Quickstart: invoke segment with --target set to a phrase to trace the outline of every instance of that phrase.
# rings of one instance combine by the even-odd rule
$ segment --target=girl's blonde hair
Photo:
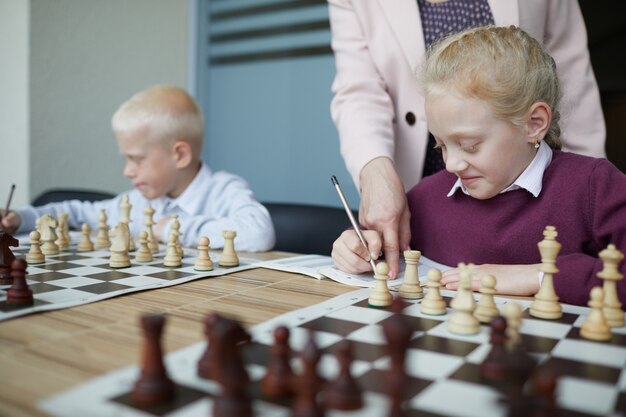
[[[518,126],[524,126],[529,108],[536,102],[543,102],[549,105],[552,111],[551,125],[544,139],[552,149],[561,149],[558,105],[562,94],[554,60],[539,42],[516,26],[502,27],[491,26],[471,29],[448,37],[435,44],[430,51],[422,75],[422,83],[426,94],[445,94],[453,90],[465,96],[487,101],[498,118]]]

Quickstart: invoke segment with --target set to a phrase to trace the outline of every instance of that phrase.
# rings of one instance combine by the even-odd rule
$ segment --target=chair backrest
[[[116,195],[106,192],[78,189],[52,189],[44,192],[35,198],[32,202],[32,206],[39,206],[54,202],[70,200],[93,201],[98,201],[112,198]]]
[[[343,231],[351,226],[350,222],[344,209],[342,208],[290,203],[263,203],[268,210],[272,218],[276,232],[276,241],[275,250],[294,252],[306,254],[313,254],[330,255],[333,243]]]

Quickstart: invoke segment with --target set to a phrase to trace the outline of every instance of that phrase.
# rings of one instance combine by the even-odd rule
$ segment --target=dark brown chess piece
[[[250,336],[236,321],[226,318],[221,318],[214,323],[211,331],[213,340],[218,341],[214,347],[214,356],[216,360],[215,373],[215,379],[222,387],[221,394],[215,397],[213,412],[213,417],[252,417],[252,406],[247,390],[250,381],[239,350],[241,343],[250,340]]]
[[[506,333],[507,323],[504,317],[500,316],[496,316],[490,323],[491,333],[490,341],[492,348],[487,356],[480,366],[480,374],[483,379],[488,382],[500,385],[510,382],[510,366],[509,357],[506,345],[507,339]]]
[[[14,259],[11,265],[12,286],[7,291],[7,296],[6,303],[9,305],[32,305],[34,302],[33,293],[26,282],[26,269],[27,265],[25,259]]]
[[[278,326],[274,331],[274,344],[271,349],[271,357],[267,368],[267,372],[261,382],[261,388],[264,395],[269,398],[279,398],[284,397],[292,393],[292,389],[291,385],[293,378],[293,373],[290,365],[291,351],[289,344],[289,337],[290,333],[288,328],[284,326]]]
[[[135,383],[132,393],[132,400],[139,404],[147,405],[163,403],[172,400],[175,394],[175,388],[174,384],[168,376],[163,360],[161,345],[161,338],[165,321],[165,316],[161,314],[149,314],[141,317],[141,325],[143,332],[143,341],[141,357],[141,374],[139,379]]]
[[[308,342],[300,354],[303,364],[303,373],[294,378],[296,391],[296,396],[293,403],[292,417],[324,417],[324,409],[318,401],[318,394],[323,384],[323,380],[317,372],[317,366],[321,356],[319,349],[315,343],[313,333],[314,332],[310,332]]]
[[[10,271],[12,263],[15,259],[14,255],[10,248],[11,247],[16,247],[19,245],[19,241],[9,234],[4,232],[0,232],[0,285],[8,285],[12,283]]]
[[[557,374],[549,366],[544,365],[536,367],[531,377],[531,392],[533,401],[534,409],[532,417],[556,417],[559,413],[556,405],[555,394],[557,386]]]
[[[402,417],[404,413],[402,405],[404,401],[407,377],[405,367],[405,358],[407,349],[413,334],[413,330],[402,314],[404,303],[398,296],[393,302],[391,308],[394,314],[382,323],[383,332],[387,341],[387,349],[389,353],[391,362],[391,367],[389,371],[386,375],[387,391],[390,398],[390,410],[388,415],[391,417]]]
[[[353,360],[352,351],[352,342],[346,339],[340,342],[337,347],[336,356],[340,366],[339,374],[333,381],[328,384],[325,394],[326,407],[339,410],[354,410],[359,409],[363,406],[362,391],[353,377],[351,373],[351,365]]]
[[[197,369],[198,376],[208,379],[215,379],[216,372],[215,367],[217,363],[215,357],[215,348],[218,342],[214,337],[213,333],[213,329],[216,322],[222,318],[216,313],[210,313],[205,316],[203,321],[204,323],[204,331],[207,341],[207,345],[206,349],[198,362]]]

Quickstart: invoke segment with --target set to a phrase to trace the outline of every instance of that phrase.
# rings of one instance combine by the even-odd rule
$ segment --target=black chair
[[[270,213],[276,232],[276,241],[275,250],[309,254],[330,255],[333,243],[343,231],[351,226],[350,222],[344,209],[342,208],[290,203],[263,203]]]
[[[113,198],[116,195],[106,192],[78,189],[52,189],[44,192],[35,198],[32,202],[32,206],[41,206],[52,202],[56,202],[68,200],[97,201]]]

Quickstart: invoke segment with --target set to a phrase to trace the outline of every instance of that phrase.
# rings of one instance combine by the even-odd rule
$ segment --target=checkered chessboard
[[[163,265],[164,248],[155,255],[152,262],[140,263],[134,262],[134,254],[131,252],[131,266],[127,268],[111,268],[109,264],[110,252],[106,250],[98,250],[90,252],[76,252],[76,237],[69,250],[56,255],[48,255],[44,264],[27,266],[27,282],[34,295],[34,306],[12,306],[6,304],[6,290],[10,285],[0,285],[0,321],[40,311],[46,311],[75,306],[97,301],[132,292],[170,286],[201,278],[218,276],[256,267],[256,261],[240,258],[240,266],[225,268],[218,265],[219,253],[210,253],[215,265],[214,270],[206,272],[194,271],[193,266],[197,252],[191,249],[185,249],[182,267],[171,268]],[[28,251],[28,245],[23,245],[13,250],[16,257],[24,258]],[[28,239],[21,239],[22,243]]]
[[[315,340],[324,353],[318,369],[325,378],[335,377],[339,367],[333,353],[339,341],[346,339],[353,341],[355,357],[351,370],[363,389],[365,406],[361,410],[349,412],[328,411],[326,416],[384,416],[388,414],[389,399],[385,392],[382,375],[389,365],[381,324],[393,314],[389,310],[370,308],[367,303],[369,289],[362,289],[333,298],[313,306],[288,313],[252,328],[253,342],[244,347],[244,355],[252,382],[250,390],[254,399],[253,406],[256,416],[290,416],[288,402],[272,402],[260,398],[259,382],[265,373],[273,340],[272,331],[279,325],[287,325],[291,329],[290,345],[296,351],[301,350],[308,339],[309,329],[314,330]],[[479,366],[490,350],[488,328],[483,325],[478,335],[462,336],[449,333],[446,326],[449,313],[441,316],[427,316],[419,311],[419,302],[408,302],[402,311],[415,330],[407,355],[407,371],[410,377],[407,385],[406,416],[453,416],[476,417],[505,416],[507,411],[502,392],[483,382],[479,375]],[[525,310],[521,329],[523,346],[537,359],[552,366],[559,372],[557,401],[561,416],[619,416],[626,408],[626,328],[613,329],[612,341],[605,343],[593,342],[581,339],[579,330],[590,309],[564,305],[562,319],[551,321],[532,318],[528,315],[529,302],[520,301]],[[130,400],[130,392],[139,372],[138,366],[128,367],[102,376],[43,402],[41,408],[57,416],[131,417],[148,416],[184,417],[189,416],[210,416],[214,397],[219,391],[216,382],[199,378],[196,374],[197,362],[207,345],[202,342],[166,355],[165,362],[170,376],[177,385],[176,401],[156,407],[138,407]],[[495,298],[499,307],[512,300]],[[443,290],[444,297],[450,302],[452,293]],[[297,357],[293,367],[299,367]]]

